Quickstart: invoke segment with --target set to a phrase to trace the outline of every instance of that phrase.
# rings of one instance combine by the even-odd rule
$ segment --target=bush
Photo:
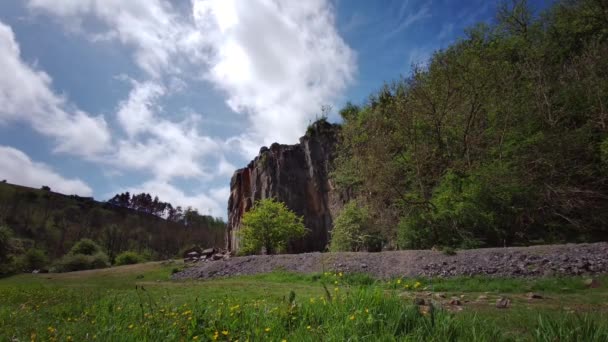
[[[105,268],[109,266],[109,261],[106,253],[99,252],[93,255],[77,254],[67,254],[54,264],[54,271],[59,272],[67,272],[85,270],[94,269]]]
[[[331,235],[331,240],[329,249],[333,252],[346,251],[379,251],[382,246],[382,240],[379,235],[371,232],[371,221],[368,208],[359,206],[355,201],[349,201],[345,206],[336,219]]]
[[[86,255],[90,256],[101,252],[100,246],[92,240],[84,238],[86,239],[82,239],[75,244],[70,251],[69,254],[75,255],[79,254]]]
[[[302,217],[299,217],[285,206],[286,205],[271,198],[258,201],[252,209],[243,215],[242,223],[243,227],[239,233],[242,240],[242,247],[241,251],[246,254],[258,253],[264,248],[267,254],[273,254],[276,252],[281,252],[285,250],[289,242],[305,235],[307,231],[302,222]]]
[[[43,268],[48,265],[48,258],[45,251],[35,248],[31,248],[23,255],[22,260],[22,266],[25,271],[30,271]]]
[[[119,266],[122,265],[128,265],[140,263],[146,261],[144,257],[136,252],[132,251],[126,251],[121,253],[116,257],[115,261],[115,265]]]

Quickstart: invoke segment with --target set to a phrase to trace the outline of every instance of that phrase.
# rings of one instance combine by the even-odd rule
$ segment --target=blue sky
[[[347,101],[361,103],[384,83],[408,74],[411,63],[424,63],[433,52],[464,36],[464,29],[479,21],[493,21],[497,1],[348,0],[171,0],[13,0],[0,3],[0,180],[36,187],[47,185],[56,191],[91,196],[104,201],[119,191],[149,192],[175,204],[196,207],[203,213],[225,217],[230,178],[235,169],[245,166],[261,147],[276,142],[294,144],[310,122],[317,117],[323,104],[338,109]],[[531,1],[533,9],[541,10],[549,1]],[[330,120],[339,120],[334,112]]]

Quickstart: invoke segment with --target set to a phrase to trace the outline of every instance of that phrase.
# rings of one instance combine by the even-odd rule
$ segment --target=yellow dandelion
[[[226,330],[225,330],[221,332],[223,333],[222,334],[225,336],[226,336],[230,333]]]
[[[367,307],[365,310],[366,313],[369,313],[369,309]]]
[[[264,329],[265,332],[269,332],[272,330],[268,327]]]
[[[417,281],[414,285],[414,288],[417,288],[421,286],[421,283]]]
[[[409,289],[410,285],[408,284],[404,285],[405,290],[406,289]]]
[[[128,327],[129,329],[133,329],[134,325],[132,324],[131,323]]]
[[[350,320],[354,320],[355,319],[355,315],[351,315],[349,318]]]
[[[343,275],[343,274],[341,271],[339,274],[339,277],[342,277]]]
[[[397,284],[401,284],[402,280],[400,279],[398,279],[397,282]]]
[[[287,340],[286,339],[282,339],[281,342],[287,342]]]
[[[335,283],[333,284],[338,285],[338,281],[337,280],[333,282]]]
[[[307,327],[307,330],[311,330],[311,326],[309,324]]]
[[[338,292],[336,291],[339,291],[339,289],[340,288],[336,287],[335,286],[334,291]]]
[[[199,336],[193,336],[192,340],[193,339],[194,340],[198,340],[199,338]]]
[[[310,303],[313,304],[315,303],[315,298],[310,298]]]

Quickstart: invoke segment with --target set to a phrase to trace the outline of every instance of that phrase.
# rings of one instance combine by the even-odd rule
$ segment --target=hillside
[[[169,219],[141,211],[74,195],[65,195],[48,190],[36,189],[0,182],[0,225],[8,228],[12,234],[11,255],[16,256],[21,255],[32,249],[41,250],[51,261],[65,255],[75,243],[84,238],[91,239],[99,244],[111,261],[122,251],[131,250],[153,259],[174,257],[182,249],[195,245],[220,247],[224,245],[224,236],[225,224],[221,219],[200,215],[196,211],[189,209],[174,215]]]

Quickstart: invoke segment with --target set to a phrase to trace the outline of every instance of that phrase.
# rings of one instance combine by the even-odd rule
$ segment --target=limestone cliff
[[[257,157],[245,168],[236,170],[231,180],[231,192],[228,205],[227,248],[234,251],[239,250],[239,240],[236,234],[239,230],[243,214],[250,209],[257,200],[272,197],[283,202],[297,214],[304,217],[304,224],[310,231],[305,238],[295,242],[289,247],[289,252],[323,251],[328,243],[333,219],[346,199],[335,190],[329,178],[330,165],[334,158],[339,129],[339,125],[333,125],[321,120],[312,125],[305,136],[301,137],[299,144],[289,145],[272,144],[269,148],[263,147]]]

